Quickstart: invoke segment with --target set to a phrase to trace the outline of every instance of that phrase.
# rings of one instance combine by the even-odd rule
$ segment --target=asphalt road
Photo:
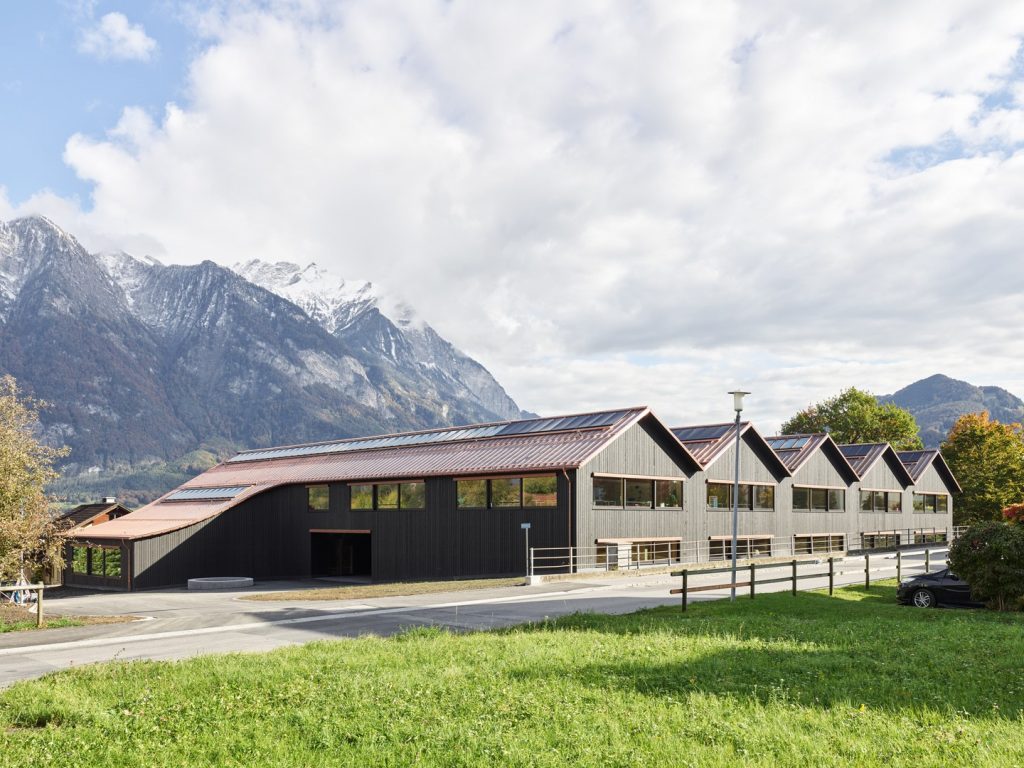
[[[290,585],[261,584],[246,593],[190,593],[183,590],[122,594],[97,594],[46,601],[52,612],[84,615],[135,615],[140,619],[131,623],[0,634],[0,687],[58,670],[95,662],[138,659],[169,660],[210,653],[266,651],[287,645],[371,634],[385,637],[415,626],[445,627],[457,631],[487,630],[583,612],[619,614],[662,605],[680,605],[680,599],[667,593],[681,582],[666,575],[618,577],[463,592],[332,602],[269,603],[240,600],[242,594]],[[836,585],[863,582],[863,557],[837,561]],[[693,575],[690,586],[727,582],[727,575]],[[727,598],[728,589],[694,593],[689,602]],[[904,555],[905,573],[921,572],[923,556]],[[827,588],[827,577],[799,581],[801,590]],[[790,574],[790,565],[782,564],[777,571],[758,572],[758,578],[777,578]],[[758,586],[758,593],[790,590],[789,582]],[[872,556],[872,569],[895,564],[879,556]],[[896,571],[872,575],[873,579],[892,578]],[[941,558],[932,556],[932,570],[942,567]]]

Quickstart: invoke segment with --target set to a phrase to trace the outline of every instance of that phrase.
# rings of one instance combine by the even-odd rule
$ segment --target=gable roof
[[[60,515],[57,519],[62,522],[70,523],[70,528],[78,527],[86,524],[97,517],[107,514],[111,514],[120,511],[119,517],[132,511],[119,503],[99,502],[80,505]]]
[[[889,466],[905,486],[913,485],[914,481],[896,452],[888,442],[876,443],[844,444],[838,447],[856,472],[859,478],[863,478],[874,466],[879,460],[884,458]]]
[[[88,538],[143,538],[169,532],[212,518],[262,492],[278,486],[308,483],[411,480],[433,477],[542,472],[578,468],[641,419],[664,432],[679,450],[679,455],[698,469],[698,463],[645,406],[542,419],[528,419],[249,451],[245,451],[212,468],[146,506],[122,518],[89,528]]]
[[[714,424],[674,427],[671,431],[683,446],[687,448],[703,469],[706,469],[723,455],[735,443],[736,437],[735,422]],[[740,437],[752,439],[755,445],[762,449],[760,453],[767,463],[772,465],[778,475],[787,476],[791,474],[788,468],[760,434],[753,427],[752,422],[740,422]]]
[[[779,457],[793,475],[810,460],[813,455],[820,450],[828,455],[833,464],[848,483],[856,482],[860,477],[829,434],[825,433],[811,433],[807,434],[784,435],[765,437],[766,442]]]
[[[949,486],[959,493],[963,490],[938,449],[924,449],[926,450],[904,451],[896,453],[916,484],[929,466],[933,465]]]

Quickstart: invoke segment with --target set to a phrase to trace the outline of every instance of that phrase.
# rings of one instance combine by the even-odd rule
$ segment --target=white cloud
[[[100,20],[83,31],[79,40],[78,47],[79,52],[91,55],[101,59],[117,59],[147,61],[157,52],[157,42],[147,35],[142,24],[132,24],[123,13],[111,12],[101,16]]]
[[[94,189],[92,209],[78,217],[83,236],[137,245],[167,261],[316,260],[346,274],[370,277],[403,295],[440,331],[488,365],[526,408],[549,412],[646,401],[677,420],[728,416],[727,389],[746,384],[768,423],[852,383],[885,392],[937,371],[1024,392],[1019,328],[1024,327],[1024,208],[1020,98],[989,108],[985,97],[995,92],[1018,93],[1024,4],[917,1],[860,5],[746,2],[662,3],[522,3],[282,2],[223,4],[199,18],[208,45],[191,62],[187,100],[154,117],[131,107],[106,137],[73,136],[64,158]]]

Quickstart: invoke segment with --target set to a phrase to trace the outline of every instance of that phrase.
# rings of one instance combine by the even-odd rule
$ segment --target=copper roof
[[[855,481],[860,477],[829,434],[825,433],[809,433],[802,434],[771,436],[765,439],[793,475],[819,450],[825,450],[833,460],[842,474],[846,474],[849,483]]]
[[[603,426],[558,431],[530,432],[420,444],[362,448],[310,455],[291,455],[280,458],[240,459],[236,457],[215,466],[148,505],[120,519],[89,528],[87,538],[144,538],[175,530],[215,516],[261,492],[280,485],[314,483],[395,480],[510,473],[547,472],[579,467],[632,425],[647,417],[671,437],[671,433],[645,406],[582,416],[608,414],[615,420]],[[208,488],[236,490],[239,486],[245,488],[231,499],[175,501],[169,497],[180,498],[185,490]],[[679,445],[680,451],[697,469],[698,465],[683,446]],[[593,423],[574,415],[569,423]],[[525,420],[501,424],[530,424],[539,420]]]
[[[902,460],[888,442],[876,443],[844,444],[839,446],[840,450],[861,479],[884,456],[889,455],[889,463],[895,474],[901,475],[906,485],[914,485],[914,480],[903,464]]]
[[[671,431],[683,446],[687,448],[703,469],[706,469],[726,452],[736,439],[735,422],[727,423],[674,427]],[[762,445],[764,457],[769,457],[769,463],[774,463],[783,476],[791,473],[788,468],[754,428],[751,422],[744,421],[740,423],[740,436],[752,435],[754,442]]]
[[[958,482],[946,463],[939,450],[933,449],[897,452],[898,457],[911,476],[915,483],[920,479],[929,466],[935,465],[940,474],[944,476],[958,493],[962,490]]]

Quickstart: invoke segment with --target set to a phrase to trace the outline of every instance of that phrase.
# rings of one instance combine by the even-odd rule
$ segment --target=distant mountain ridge
[[[91,254],[72,236],[44,218],[31,217],[0,224],[0,373],[14,374],[24,389],[52,404],[42,417],[43,436],[50,442],[67,444],[73,449],[63,469],[68,475],[123,473],[167,462],[190,464],[197,449],[206,457],[240,447],[253,447],[519,417],[523,413],[483,366],[462,353],[413,315],[412,309],[380,311],[387,302],[368,282],[345,283],[310,265],[247,263],[234,271],[210,262],[182,267],[118,252]]]
[[[937,448],[946,437],[956,420],[963,414],[988,411],[993,419],[1003,422],[1024,422],[1024,400],[997,386],[977,386],[940,374],[936,374],[911,384],[890,395],[885,395],[878,398],[880,402],[891,402],[912,412],[921,429],[921,438],[927,447]]]

